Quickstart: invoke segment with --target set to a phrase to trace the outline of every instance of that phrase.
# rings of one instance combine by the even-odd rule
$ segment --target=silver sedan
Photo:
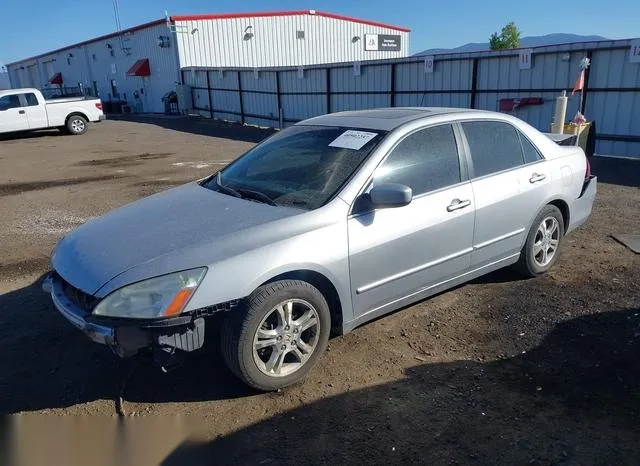
[[[218,340],[229,368],[246,383],[261,390],[274,390],[297,382],[315,365],[326,347],[330,333],[343,334],[372,319],[502,267],[513,266],[528,277],[545,273],[557,260],[564,236],[585,222],[593,206],[597,181],[581,148],[560,146],[521,120],[499,113],[444,108],[392,108],[330,114],[306,120],[271,136],[219,172],[208,177],[131,203],[81,226],[61,240],[52,256],[52,271],[44,285],[59,312],[96,342],[108,345],[123,358],[150,348],[167,368],[179,358],[202,347],[205,338]]]

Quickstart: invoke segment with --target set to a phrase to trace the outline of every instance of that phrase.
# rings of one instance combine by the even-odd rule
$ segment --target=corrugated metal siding
[[[111,80],[115,79],[120,98],[126,99],[133,108],[137,102],[133,97],[133,91],[143,89],[139,102],[139,109],[148,112],[164,112],[164,105],[161,100],[164,94],[175,89],[175,83],[179,80],[176,53],[176,44],[174,39],[169,48],[161,48],[156,44],[159,36],[171,36],[168,28],[163,24],[135,31],[127,36],[123,46],[130,49],[130,56],[121,49],[119,39],[115,37],[61,50],[53,54],[33,60],[37,67],[37,82],[27,84],[30,80],[27,70],[20,74],[20,67],[26,63],[16,63],[10,66],[19,77],[19,86],[30,85],[41,88],[49,87],[48,81],[55,72],[63,73],[64,86],[74,87],[81,83],[84,87],[92,89],[94,80],[101,98],[106,101],[111,99]],[[147,78],[127,77],[126,73],[137,60],[148,58],[151,69],[151,76]],[[114,50],[114,57],[110,56],[110,50]],[[115,73],[112,72],[112,65],[115,65]],[[107,48],[107,44],[111,45],[112,49]]]
[[[241,83],[242,81],[244,113],[247,115],[259,115],[269,117],[269,119],[265,119],[248,116],[244,119],[247,123],[262,126],[277,126],[278,110],[276,91],[276,73],[263,71],[257,73],[257,78],[254,72],[245,71],[240,73]],[[258,91],[262,93],[253,93],[250,91]]]
[[[226,110],[234,113],[227,113],[216,111],[214,117],[224,120],[231,121],[241,121],[241,117],[239,114],[241,109],[240,102],[240,96],[238,92],[238,72],[225,71],[221,73],[217,71],[210,71],[210,75],[211,87],[218,89],[211,92],[213,108],[217,110]]]
[[[469,107],[469,94],[471,87],[471,80],[472,60],[443,61],[435,63],[433,73],[424,73],[424,62],[412,63],[397,63],[396,68],[396,93],[395,102],[396,106],[432,106],[455,107]],[[441,93],[434,93],[434,91],[445,91]]]
[[[297,70],[284,71],[280,72],[280,80],[281,102],[283,110],[283,116],[285,120],[301,120],[327,113],[326,98],[326,82],[327,71],[322,69],[303,70],[303,77],[300,78]],[[308,93],[306,94],[291,94],[287,95],[287,93]]]
[[[115,78],[120,97],[126,96],[127,101],[134,105],[133,92],[144,88],[144,93],[140,99],[145,112],[164,112],[164,105],[161,99],[164,94],[175,89],[175,83],[179,80],[175,48],[177,44],[172,40],[169,48],[162,48],[157,45],[158,36],[170,36],[169,31],[165,25],[158,25],[134,32],[124,44],[124,47],[131,48],[131,54],[127,56],[121,51],[118,39],[114,38],[86,45],[91,81],[95,80],[102,98],[107,100],[111,92],[110,80]],[[148,78],[134,77],[127,77],[126,73],[137,60],[145,58],[149,59],[152,74]],[[108,42],[115,51],[115,57],[111,57],[107,46]],[[112,64],[116,65],[116,73],[112,74]],[[92,54],[96,54],[96,61],[92,59]]]
[[[586,106],[587,113],[597,122],[597,132],[603,134],[630,135],[640,135],[640,91],[627,92],[590,92]],[[640,63],[629,63],[629,50],[611,50],[607,51],[594,51],[592,56],[593,62],[599,65],[591,68],[589,87],[597,89],[611,87],[640,89]],[[598,141],[597,148],[598,152],[640,157],[640,143],[632,143],[613,141]]]
[[[408,33],[392,29],[313,15],[284,16],[176,21],[177,39],[179,46],[181,67],[252,67],[291,66],[403,57],[408,55]],[[401,50],[397,52],[364,51],[364,34],[392,34],[401,36]],[[299,29],[305,33],[305,39],[298,39],[295,34]],[[245,36],[249,32],[253,33],[252,37]],[[358,41],[353,41],[353,37],[360,37]]]
[[[389,65],[379,65],[377,66],[361,66],[359,76],[355,76],[353,67],[331,69],[331,91],[341,93],[331,95],[331,112],[350,110],[385,107],[390,105],[391,74]],[[381,94],[356,94],[360,92],[384,92]]]
[[[278,127],[278,122],[270,119],[278,116],[277,99],[273,75],[277,72],[280,77],[280,100],[286,126],[289,120],[300,120],[327,112],[327,72],[330,79],[330,111],[337,111],[390,106],[392,98],[391,68],[395,66],[395,95],[393,99],[396,106],[430,106],[471,107],[473,63],[477,61],[475,108],[497,111],[500,99],[543,98],[543,105],[524,106],[511,113],[543,131],[549,131],[556,99],[563,89],[569,92],[567,119],[572,119],[579,107],[579,93],[571,97],[570,92],[579,73],[579,62],[590,51],[592,55],[589,88],[586,99],[586,114],[589,120],[596,121],[597,135],[629,136],[640,137],[640,64],[629,63],[629,41],[608,41],[601,43],[572,44],[534,49],[531,70],[520,70],[518,64],[518,55],[511,51],[437,55],[433,73],[425,73],[423,59],[414,57],[362,62],[359,76],[355,76],[353,63],[305,67],[302,80],[293,66],[260,70],[261,79],[255,81],[251,70],[243,70],[243,83],[266,94],[243,93],[244,113],[257,113],[268,119],[246,118],[247,122]],[[596,152],[601,154],[640,157],[640,142],[601,140],[597,141]],[[228,109],[239,113],[237,85],[232,84],[225,101],[217,100]],[[606,88],[627,88],[615,92]],[[226,71],[224,75],[234,75],[235,71]]]

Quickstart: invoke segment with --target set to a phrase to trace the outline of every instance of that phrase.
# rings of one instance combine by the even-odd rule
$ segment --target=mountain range
[[[604,37],[596,35],[581,35],[566,33],[554,33],[549,35],[524,37],[520,39],[520,44],[521,48],[529,48],[542,46],[562,44],[578,42],[584,42],[610,40]],[[414,54],[416,56],[450,53],[458,53],[471,52],[486,51],[490,50],[489,42],[483,43],[469,43],[455,48],[447,49],[442,49],[438,48],[430,49]]]

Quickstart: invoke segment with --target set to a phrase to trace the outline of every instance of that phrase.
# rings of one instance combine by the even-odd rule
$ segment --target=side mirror
[[[374,208],[386,208],[401,207],[409,204],[412,199],[412,190],[409,186],[393,183],[385,183],[373,187],[369,192],[371,203]]]

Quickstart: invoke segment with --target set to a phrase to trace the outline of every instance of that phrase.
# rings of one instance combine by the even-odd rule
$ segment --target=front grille
[[[57,279],[61,282],[64,295],[75,305],[88,313],[91,313],[100,300],[91,295],[86,293],[79,289],[74,287],[57,274]]]

